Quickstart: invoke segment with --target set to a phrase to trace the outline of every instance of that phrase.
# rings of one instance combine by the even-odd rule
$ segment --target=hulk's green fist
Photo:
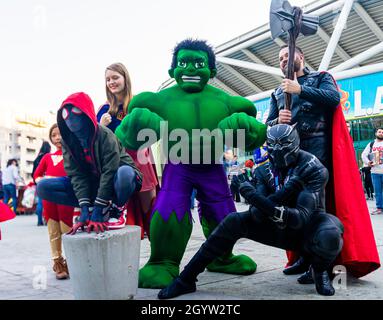
[[[160,122],[165,120],[157,114],[153,112],[146,108],[136,108],[122,120],[121,124],[117,128],[115,132],[116,135],[119,139],[124,147],[128,148],[126,149],[137,150],[145,141],[139,141],[140,131],[143,136],[148,136],[140,130],[149,130],[155,133],[157,137],[157,141],[159,139],[160,129]]]
[[[233,130],[234,132],[233,147],[237,147],[237,141],[238,129],[243,129],[243,134],[245,139],[244,143],[246,151],[250,151],[262,145],[266,138],[266,125],[262,124],[261,122],[257,121],[255,117],[250,116],[243,112],[238,112],[240,113],[235,113],[225,118],[218,123],[218,127],[222,132],[225,137],[225,130]],[[227,144],[230,144],[229,140],[224,142]],[[239,144],[242,141],[238,140]]]

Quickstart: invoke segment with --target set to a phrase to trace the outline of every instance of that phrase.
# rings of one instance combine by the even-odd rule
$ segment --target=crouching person
[[[68,176],[43,180],[37,184],[37,192],[40,198],[59,204],[80,207],[81,211],[78,221],[68,233],[75,234],[78,229],[97,232],[102,232],[108,229],[115,229],[123,227],[125,223],[122,209],[124,205],[135,191],[139,191],[141,187],[142,176],[129,155],[123,151],[119,141],[111,130],[97,123],[93,102],[87,94],[81,92],[70,95],[62,104],[57,114],[57,121],[62,137],[62,147],[65,170]]]
[[[343,244],[343,225],[336,216],[324,212],[324,191],[328,178],[328,171],[315,156],[299,149],[299,137],[295,127],[285,124],[281,124],[269,128],[267,132],[267,140],[270,162],[261,166],[256,169],[256,186],[244,180],[239,187],[240,192],[250,205],[249,211],[239,213],[231,213],[219,224],[199,250],[172,284],[160,291],[158,297],[164,299],[170,298],[196,290],[197,277],[211,261],[231,250],[238,239],[247,238],[268,245],[286,250],[296,251],[311,263],[313,276],[317,292],[322,295],[329,296],[335,293],[327,271],[341,251]]]

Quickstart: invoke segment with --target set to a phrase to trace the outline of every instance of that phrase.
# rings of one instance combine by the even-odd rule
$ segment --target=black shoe
[[[112,218],[117,219],[117,220],[122,216],[124,207],[118,207],[117,205],[113,204],[111,204],[110,208],[108,210],[109,217],[108,220]]]
[[[310,266],[309,270],[304,273],[297,279],[298,283],[303,284],[314,284],[314,280],[312,274],[312,269]]]
[[[302,258],[304,257],[300,257],[293,265],[284,269],[283,272],[286,275],[292,275],[301,274],[308,270],[309,266],[309,264]]]
[[[328,275],[327,271],[320,272],[313,270],[313,276],[315,283],[316,291],[321,295],[327,296],[331,296],[335,294],[335,290]]]
[[[168,299],[176,297],[183,294],[195,292],[196,290],[196,286],[195,282],[191,283],[188,283],[184,281],[179,277],[177,277],[168,287],[161,289],[159,293],[158,294],[158,298],[161,299]]]

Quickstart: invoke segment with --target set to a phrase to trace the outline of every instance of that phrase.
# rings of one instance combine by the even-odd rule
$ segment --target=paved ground
[[[336,291],[336,295],[330,298],[318,296],[313,285],[301,285],[297,283],[296,276],[284,276],[282,270],[286,260],[285,251],[255,243],[248,240],[242,239],[235,247],[234,252],[246,253],[258,263],[258,269],[255,274],[248,276],[239,276],[214,273],[206,271],[199,277],[197,292],[180,297],[178,299],[199,300],[251,299],[290,300],[357,299],[383,299],[383,273],[382,268],[360,279],[348,278],[346,285]],[[0,241],[0,300],[68,300],[73,299],[73,294],[71,280],[60,281],[55,279],[51,266],[48,238],[46,227],[36,227],[37,216],[17,216],[15,219],[1,224],[3,240]],[[200,246],[204,238],[197,217],[195,222],[191,239],[188,245],[181,267],[188,261]],[[371,216],[380,257],[383,262],[383,215]],[[150,289],[139,289],[136,299],[156,299],[158,290]],[[148,258],[150,251],[149,243],[146,238],[141,244],[140,266],[144,265]],[[46,288],[36,287],[38,275],[44,275],[44,271],[47,276]],[[246,209],[245,204],[240,204],[236,207],[241,211]],[[373,202],[369,201],[369,207],[373,208]]]

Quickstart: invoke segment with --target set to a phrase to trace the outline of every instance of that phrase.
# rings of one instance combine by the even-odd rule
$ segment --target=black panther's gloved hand
[[[268,199],[278,204],[282,204],[290,199],[295,197],[302,191],[303,187],[303,183],[301,179],[297,176],[292,176],[281,189],[275,192],[275,193],[268,196]]]
[[[233,177],[231,184],[234,189],[238,190],[241,184],[247,181],[248,181],[248,179],[246,173],[242,173]]]
[[[285,226],[286,218],[284,213],[286,208],[282,207],[277,207],[276,203],[272,201],[268,198],[262,195],[258,194],[255,188],[250,182],[245,182],[241,184],[239,191],[241,195],[253,206],[257,208],[261,212],[266,215],[274,222]]]
[[[249,182],[245,182],[240,185],[239,191],[242,196],[252,205],[267,215],[272,216],[275,214],[275,210],[276,204],[272,201],[266,197],[259,194],[257,192],[254,186]]]
[[[240,173],[242,174],[238,174],[237,177],[239,182],[242,183],[246,182],[248,181],[248,177],[246,173]]]

